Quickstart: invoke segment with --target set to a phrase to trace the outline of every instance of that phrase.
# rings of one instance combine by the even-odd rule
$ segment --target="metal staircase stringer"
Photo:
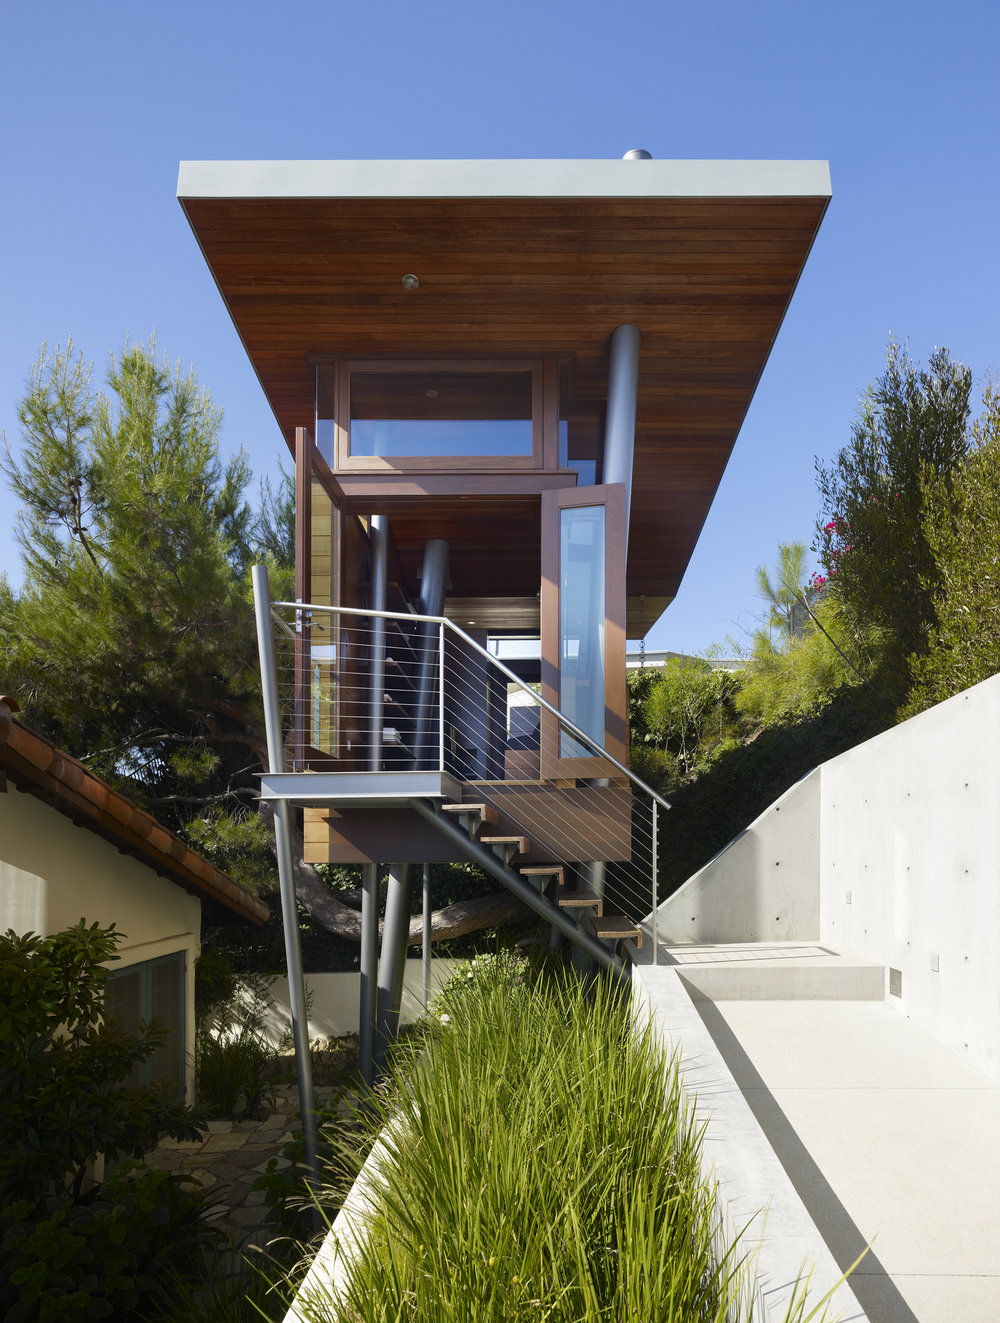
[[[630,975],[624,962],[593,935],[576,925],[574,921],[540,895],[536,889],[503,864],[498,856],[433,808],[423,799],[415,798],[410,801],[410,807],[420,816],[430,823],[531,909],[623,982],[630,983]]]

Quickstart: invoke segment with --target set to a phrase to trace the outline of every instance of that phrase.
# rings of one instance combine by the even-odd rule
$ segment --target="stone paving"
[[[273,1107],[262,1120],[212,1121],[200,1141],[166,1140],[146,1156],[145,1162],[157,1169],[189,1175],[210,1196],[206,1219],[231,1234],[234,1248],[243,1249],[253,1246],[263,1249],[274,1234],[265,1222],[267,1212],[264,1191],[251,1188],[259,1176],[263,1174],[270,1159],[276,1158],[279,1170],[290,1165],[282,1155],[283,1146],[300,1126],[297,1091],[291,1086],[276,1090]],[[316,1088],[317,1105],[326,1104],[336,1091],[331,1088]],[[349,1104],[341,1103],[337,1110],[347,1110]]]

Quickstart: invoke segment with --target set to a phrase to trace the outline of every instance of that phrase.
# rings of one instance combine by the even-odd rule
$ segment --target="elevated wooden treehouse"
[[[828,167],[818,162],[621,161],[193,162],[180,167],[179,198],[296,463],[296,590],[279,654],[295,720],[285,765],[264,780],[264,795],[304,807],[310,859],[402,865],[471,856],[484,841],[506,872],[527,881],[550,909],[589,913],[588,932],[613,944],[655,909],[656,800],[629,775],[624,647],[650,629],[676,592],[829,199]],[[613,901],[629,922],[600,927]]]

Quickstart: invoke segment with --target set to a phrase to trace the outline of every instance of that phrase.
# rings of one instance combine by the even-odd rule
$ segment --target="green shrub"
[[[910,658],[913,687],[901,715],[906,718],[1000,672],[1000,384],[990,383],[983,394],[984,412],[971,428],[976,447],[952,476],[951,484],[925,475],[925,538],[934,558],[938,579],[934,600],[936,623],[929,633],[926,655]]]
[[[120,934],[82,923],[49,938],[7,932],[0,940],[0,985],[5,989],[0,1018],[0,1310],[11,1321],[140,1318],[166,1270],[188,1271],[199,1247],[213,1236],[200,1221],[201,1201],[167,1173],[148,1171],[134,1162],[167,1134],[179,1139],[198,1138],[193,1116],[168,1085],[137,1089],[123,1085],[135,1063],[148,1059],[163,1035],[148,1025],[135,1037],[102,1016],[106,961],[114,960]],[[107,1173],[102,1181],[96,1177],[102,1155]]]
[[[553,977],[534,977],[524,964],[504,955],[460,976],[444,996],[425,1051],[399,1061],[392,1095],[375,1121],[387,1149],[373,1215],[339,1317],[368,1319],[475,1320],[653,1318],[722,1319],[728,1298],[727,1271],[712,1262],[713,1195],[700,1181],[695,1125],[680,1099],[678,1079],[649,1035],[632,1035],[620,997],[604,983],[585,988]],[[324,1306],[299,1305],[306,1318],[330,1317]]]
[[[263,1037],[250,1027],[235,1033],[224,1032],[217,1035],[206,1030],[200,1034],[196,1054],[196,1084],[198,1100],[211,1117],[227,1118],[252,1115],[272,1094],[264,1079],[267,1066],[275,1057],[275,1052]]]
[[[873,672],[879,645],[877,631],[871,626],[863,634],[854,628],[832,590],[823,602],[815,604],[799,632],[776,646],[764,630],[754,635],[752,649],[740,674],[740,687],[735,700],[738,711],[747,720],[767,727],[789,718],[812,716],[831,703],[837,692],[864,684]]]
[[[213,950],[206,950],[195,961],[195,1015],[199,1025],[231,1006],[236,994],[237,978],[230,961],[222,954]]]
[[[219,1239],[219,1233],[203,1223],[204,1196],[186,1191],[172,1175],[125,1162],[80,1200],[53,1194],[40,1203],[18,1199],[0,1212],[0,1303],[6,1323],[25,1323],[35,1319],[60,1323],[110,1318],[144,1320],[166,1275],[187,1277],[200,1273],[204,1251]]]

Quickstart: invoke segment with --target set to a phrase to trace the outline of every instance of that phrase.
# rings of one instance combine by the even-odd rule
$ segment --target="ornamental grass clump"
[[[716,1263],[710,1250],[716,1219],[712,1193],[700,1181],[696,1125],[681,1098],[676,1071],[649,1034],[633,1033],[622,999],[603,982],[584,988],[575,980],[550,974],[530,978],[521,967],[500,960],[451,988],[440,1005],[422,1052],[400,1061],[383,1115],[382,1152],[371,1221],[338,1301],[298,1300],[303,1318],[360,1320],[643,1320],[722,1320],[734,1293],[735,1262]]]

